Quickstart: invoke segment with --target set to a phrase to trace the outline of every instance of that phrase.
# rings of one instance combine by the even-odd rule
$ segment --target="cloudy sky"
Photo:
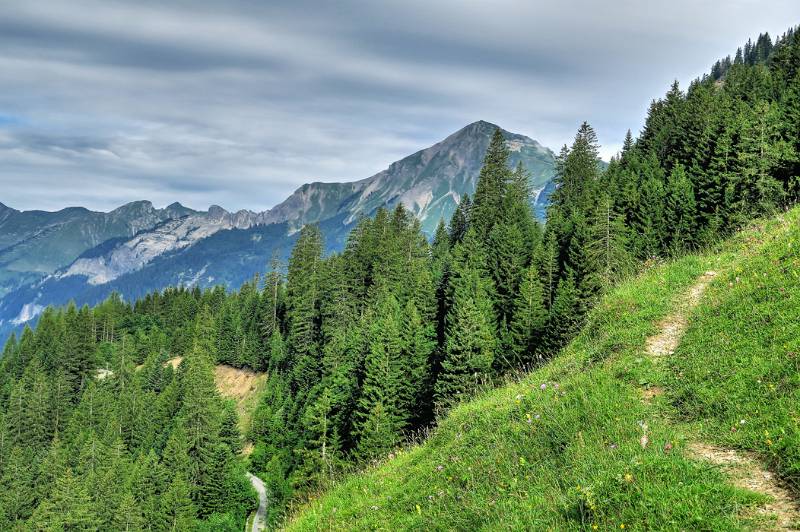
[[[428,145],[481,118],[536,139],[555,150],[570,140],[582,119],[595,125],[606,158],[616,151],[627,128],[638,131],[650,100],[663,94],[674,78],[685,84],[750,37],[767,30],[773,35],[800,21],[800,3],[795,0],[753,0],[591,1],[453,0],[349,1],[174,1],[10,0],[0,4],[0,202],[21,209],[55,209],[75,204],[105,210],[135,199],[149,199],[159,206],[178,201],[199,209],[215,203],[230,209],[266,210],[304,182],[354,180],[372,175],[394,161]]]

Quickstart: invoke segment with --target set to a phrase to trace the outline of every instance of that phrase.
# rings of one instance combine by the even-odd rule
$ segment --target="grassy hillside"
[[[689,451],[700,441],[754,451],[790,481],[798,480],[798,368],[800,357],[800,290],[797,279],[800,274],[800,211],[796,210],[742,232],[715,251],[654,266],[609,294],[591,314],[583,332],[551,363],[500,389],[491,392],[452,411],[423,445],[411,447],[360,475],[351,477],[296,512],[286,527],[291,530],[366,529],[378,530],[577,529],[694,529],[721,530],[770,527],[775,517],[759,510],[769,497],[738,487],[725,470]],[[648,353],[648,340],[665,327],[665,318],[684,308],[689,327],[675,354],[656,358]],[[706,297],[695,310],[688,308],[686,295],[709,270],[716,274]]]

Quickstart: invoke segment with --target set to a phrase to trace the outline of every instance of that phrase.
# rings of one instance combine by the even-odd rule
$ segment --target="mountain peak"
[[[512,141],[521,141],[532,146],[544,147],[536,140],[521,134],[511,132],[493,123],[483,120],[479,120],[465,126],[461,129],[454,133],[449,138],[460,138],[465,137],[469,139],[473,137],[486,137],[491,138],[495,130],[499,130],[507,142]]]
[[[446,145],[450,145],[458,143],[468,143],[472,144],[476,143],[485,148],[496,129],[500,131],[507,143],[512,143],[517,144],[521,143],[537,149],[543,148],[539,142],[524,135],[508,131],[493,123],[483,120],[479,120],[465,126],[449,136],[442,142]],[[513,146],[508,146],[513,149]]]
[[[125,204],[111,211],[111,213],[129,213],[146,211],[150,211],[155,210],[151,201],[145,200],[137,200]]]
[[[478,120],[467,125],[455,132],[452,136],[456,136],[476,134],[483,135],[491,135],[497,129],[499,129],[505,133],[505,130],[495,124],[482,120]]]
[[[535,194],[533,201],[539,202],[539,194],[553,177],[554,153],[536,141],[523,135],[509,132],[490,122],[478,120],[453,133],[443,140],[391,164],[384,170],[368,178],[348,183],[311,183],[301,186],[286,200],[269,211],[264,219],[270,223],[288,222],[291,229],[297,229],[306,223],[315,222],[340,216],[344,224],[350,224],[363,215],[369,216],[379,207],[401,203],[420,219],[424,231],[432,235],[440,219],[449,219],[456,207],[459,197],[465,193],[473,193],[485,154],[495,130],[500,130],[508,146],[510,167],[522,163],[530,175],[530,185]]]
[[[0,221],[6,220],[14,215],[20,211],[11,208],[0,202]]]
[[[220,206],[215,204],[208,207],[208,214],[211,219],[220,219],[229,213],[226,210]]]
[[[183,205],[179,202],[174,202],[163,209],[170,217],[178,218],[189,215],[193,214],[197,212]]]
[[[493,123],[483,120],[478,120],[465,127],[471,127],[481,129],[492,129],[490,130],[499,129],[503,129],[497,125]]]

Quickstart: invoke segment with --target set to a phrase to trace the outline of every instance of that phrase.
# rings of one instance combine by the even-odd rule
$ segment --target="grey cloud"
[[[627,128],[640,128],[650,99],[660,96],[675,77],[685,84],[749,37],[766,30],[774,34],[799,21],[800,9],[794,0],[774,0],[767,11],[755,0],[724,2],[680,0],[667,4],[629,0],[602,3],[576,0],[546,3],[509,0],[461,1],[237,1],[154,1],[44,0],[0,7],[0,201],[17,208],[58,208],[73,203],[106,210],[126,201],[143,198],[164,205],[176,200],[199,209],[215,202],[231,209],[264,209],[278,202],[302,183],[315,180],[353,180],[371,175],[397,159],[432,143],[474,120],[485,119],[530,136],[555,149],[571,139],[581,120],[589,120],[597,129],[606,156],[617,150]]]
[[[0,44],[9,52],[13,52],[21,57],[36,57],[44,49],[50,49],[63,59],[77,62],[135,68],[156,71],[186,71],[211,70],[219,68],[266,68],[277,70],[281,69],[281,61],[262,53],[249,53],[235,52],[215,47],[209,43],[204,46],[194,46],[190,44],[165,42],[157,39],[139,40],[135,36],[117,35],[95,31],[81,31],[77,29],[59,27],[53,22],[43,24],[28,20],[20,21],[0,19]]]
[[[14,139],[9,144],[15,147],[23,147],[35,152],[43,153],[56,151],[78,155],[95,152],[111,152],[108,140],[79,136],[49,135],[48,134],[32,132],[26,132],[10,138]]]

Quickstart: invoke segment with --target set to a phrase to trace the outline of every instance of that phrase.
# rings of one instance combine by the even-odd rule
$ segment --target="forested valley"
[[[287,265],[277,262],[234,293],[177,286],[130,303],[114,297],[93,308],[47,308],[36,325],[7,340],[0,364],[0,530],[240,530],[256,499],[244,471],[258,475],[267,484],[272,520],[349,472],[385,458],[410,439],[422,436],[448,408],[514,373],[545,363],[579,330],[587,310],[610,285],[656,261],[711,245],[754,217],[779,211],[798,201],[800,185],[800,34],[792,29],[774,41],[764,34],[681,91],[677,83],[650,107],[644,129],[636,139],[629,133],[620,154],[605,167],[599,161],[597,137],[589,123],[581,125],[571,146],[564,146],[557,160],[557,182],[543,227],[531,213],[526,172],[508,166],[509,149],[498,131],[489,146],[473,197],[463,197],[449,224],[442,221],[430,242],[413,216],[400,205],[379,210],[354,228],[342,253],[325,256],[319,227],[304,226]],[[215,390],[213,368],[218,363],[268,373],[266,388],[248,427],[240,431],[236,408]],[[252,442],[251,453],[242,456],[243,442]],[[176,369],[166,362],[183,357]]]

